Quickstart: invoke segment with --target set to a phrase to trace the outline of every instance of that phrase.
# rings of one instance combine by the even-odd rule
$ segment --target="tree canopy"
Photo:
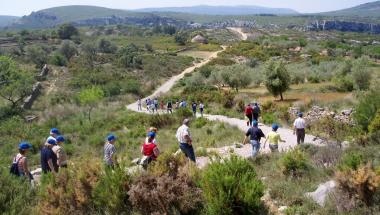
[[[291,78],[283,62],[281,61],[277,63],[273,61],[270,61],[267,66],[265,74],[266,79],[265,80],[265,85],[268,90],[272,95],[281,97],[281,100],[283,100],[283,93],[290,88]]]

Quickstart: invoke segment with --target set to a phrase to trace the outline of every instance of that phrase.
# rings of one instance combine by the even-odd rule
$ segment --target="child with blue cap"
[[[57,136],[56,140],[57,144],[58,145],[54,145],[52,149],[55,154],[57,157],[57,163],[60,169],[61,168],[67,168],[67,155],[65,151],[64,150],[63,146],[62,146],[65,141],[65,138],[62,136]]]
[[[269,147],[272,153],[273,152],[278,151],[278,146],[279,142],[284,142],[286,141],[282,140],[280,135],[277,131],[279,127],[277,124],[273,124],[272,127],[272,131],[268,133],[266,140],[264,144],[264,149],[265,147],[266,143],[269,139]]]
[[[10,172],[15,175],[17,176],[24,177],[28,178],[29,180],[33,180],[33,177],[29,170],[28,165],[27,159],[27,155],[32,145],[27,142],[21,142],[18,146],[19,152],[14,158],[12,163],[11,170]]]
[[[116,163],[116,157],[115,152],[116,154],[116,149],[114,143],[115,145],[116,139],[117,139],[115,135],[111,134],[107,136],[105,145],[104,146],[104,161],[106,165],[107,166],[113,168]]]

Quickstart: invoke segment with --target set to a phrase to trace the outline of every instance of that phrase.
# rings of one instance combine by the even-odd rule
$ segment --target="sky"
[[[287,8],[291,8],[303,13],[323,12],[347,8],[371,1],[372,0],[232,0],[234,1],[228,0],[0,0],[0,15],[13,15],[17,16],[28,15],[33,11],[37,11],[42,9],[59,6],[70,5],[91,5],[119,9],[133,9],[153,7],[177,7],[181,6],[206,5],[251,5],[268,7]]]

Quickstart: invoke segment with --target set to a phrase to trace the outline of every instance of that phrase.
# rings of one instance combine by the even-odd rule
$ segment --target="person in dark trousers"
[[[298,113],[298,117],[294,122],[294,128],[293,135],[294,133],[297,137],[297,144],[299,144],[304,143],[305,135],[305,131],[306,123],[304,119],[303,118],[303,113],[299,112],[301,113]]]
[[[249,128],[246,133],[245,136],[243,143],[244,144],[246,144],[248,137],[250,137],[250,142],[252,146],[252,157],[255,157],[258,153],[260,149],[260,142],[261,138],[265,138],[265,136],[261,129],[259,128],[258,127],[258,123],[257,121],[253,121],[252,123],[252,127]]]
[[[253,117],[253,109],[251,105],[252,104],[248,104],[245,109],[245,116],[250,120],[247,122],[247,126],[251,126],[252,125]]]
[[[199,106],[200,114],[201,112],[201,117],[203,117],[204,107],[204,106],[203,102],[200,102]]]
[[[197,104],[196,102],[192,102],[192,107],[193,115],[196,116]]]
[[[47,172],[57,173],[58,171],[57,157],[53,151],[52,150],[53,146],[54,146],[57,144],[55,139],[48,139],[44,146],[41,150],[41,168],[43,173],[49,173]]]
[[[171,113],[172,115],[173,106],[172,101],[169,100],[167,104],[167,113]]]
[[[259,108],[258,103],[255,102],[253,108],[252,112],[253,118],[253,120],[258,122],[259,117],[261,112],[260,107]]]
[[[189,119],[185,119],[183,122],[182,126],[181,126],[177,129],[176,136],[177,139],[180,145],[181,152],[182,151],[185,155],[185,156],[191,160],[191,161],[196,162],[196,159],[192,143],[192,140],[189,129],[190,120]]]

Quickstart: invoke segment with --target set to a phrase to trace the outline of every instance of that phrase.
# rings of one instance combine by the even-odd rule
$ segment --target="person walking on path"
[[[252,112],[253,120],[258,122],[259,117],[261,112],[260,108],[257,102],[255,102],[253,108]]]
[[[179,109],[179,103],[180,105],[178,98],[175,103],[175,108],[178,109]]]
[[[160,104],[160,109],[163,110],[165,109],[165,105],[163,101],[161,101]]]
[[[171,113],[172,115],[172,111],[173,107],[172,101],[169,100],[167,103],[167,113]]]
[[[145,169],[149,163],[156,160],[159,154],[159,150],[155,141],[156,132],[149,132],[147,136],[148,136],[141,148],[141,152],[144,157],[143,158],[140,163],[142,164]]]
[[[249,128],[246,133],[243,142],[243,144],[246,144],[248,137],[250,137],[250,142],[252,146],[252,157],[255,157],[258,153],[260,149],[260,142],[261,138],[265,138],[265,136],[261,129],[259,128],[258,127],[258,123],[257,121],[253,121],[252,123],[252,127]]]
[[[107,140],[104,146],[104,161],[106,166],[112,168],[117,164],[116,155],[115,156],[116,150],[115,145],[114,145],[116,141],[116,136],[115,136],[112,134],[111,134],[107,136]]]
[[[153,101],[154,107],[154,109],[157,113],[158,111],[159,103],[158,102],[158,98],[156,97]]]
[[[150,111],[150,100],[148,97],[145,102],[146,104],[146,108],[149,113]]]
[[[142,111],[142,102],[140,97],[137,102],[138,107],[138,111]]]
[[[62,146],[65,141],[64,137],[62,136],[58,136],[56,139],[57,145],[54,145],[52,149],[55,154],[57,157],[57,164],[59,167],[60,168],[67,168],[67,155],[65,151],[64,150],[63,146]]]
[[[272,153],[273,152],[278,152],[278,146],[279,142],[284,142],[286,141],[282,140],[280,135],[277,131],[279,127],[277,124],[273,124],[272,127],[272,131],[268,133],[267,137],[264,144],[264,149],[268,139],[269,141],[269,147]]]
[[[12,173],[20,177],[23,177],[29,179],[30,181],[33,180],[33,177],[29,170],[28,165],[27,159],[27,155],[29,151],[30,148],[32,148],[32,145],[26,142],[21,142],[18,147],[19,151],[19,153],[14,157],[11,169],[11,173]]]
[[[45,144],[41,150],[41,168],[43,173],[46,173],[51,172],[55,174],[58,172],[57,157],[52,150],[53,146],[54,146],[57,144],[55,139],[48,139],[47,143],[45,143]]]
[[[192,102],[192,107],[193,115],[196,116],[197,104],[196,102]]]
[[[196,159],[194,151],[192,144],[192,140],[189,129],[190,120],[189,119],[185,119],[183,122],[182,126],[181,126],[177,129],[176,136],[177,139],[179,143],[179,146],[181,150],[185,155],[187,158],[194,162],[196,162]]]
[[[303,118],[303,113],[299,112],[301,113],[298,113],[298,117],[294,122],[294,128],[293,135],[294,133],[297,137],[297,144],[299,144],[304,143],[305,135],[305,131],[306,123],[304,119]]]
[[[249,121],[247,122],[247,126],[251,126],[252,125],[253,117],[253,109],[251,105],[252,104],[248,104],[245,109],[245,115],[248,119]]]
[[[204,107],[204,106],[203,102],[200,102],[199,106],[200,114],[201,112],[201,117],[203,117]]]

